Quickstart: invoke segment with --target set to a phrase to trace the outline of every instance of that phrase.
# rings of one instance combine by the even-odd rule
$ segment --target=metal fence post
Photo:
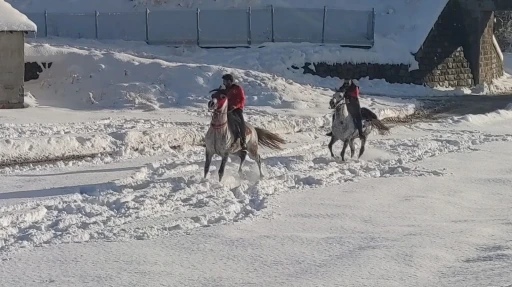
[[[197,46],[200,46],[200,10],[201,9],[197,8],[196,15],[197,34]]]
[[[44,14],[45,24],[44,22],[45,26],[45,37],[48,37],[48,20],[47,22],[48,14],[46,8]]]
[[[275,38],[274,23],[274,7],[275,6],[271,5],[271,41],[274,42],[275,42]]]
[[[374,46],[375,36],[375,23],[376,17],[375,8],[372,8],[372,27],[371,34],[372,46]]]
[[[99,13],[96,9],[95,14],[95,38],[98,39],[98,21]]]
[[[322,32],[322,44],[326,43],[325,42],[325,34],[326,22],[327,10],[327,6],[324,6],[323,15]]]
[[[249,46],[252,44],[252,14],[251,7],[249,6],[247,11],[248,17],[248,38],[247,42]]]
[[[148,8],[146,8],[145,23],[145,35],[146,43],[149,44],[149,14],[150,12]]]

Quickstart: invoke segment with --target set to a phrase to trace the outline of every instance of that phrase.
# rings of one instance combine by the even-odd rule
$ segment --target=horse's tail
[[[367,108],[363,107],[361,109],[361,114],[364,120],[365,119],[371,120],[375,119],[378,119],[377,115]]]
[[[368,120],[370,123],[372,127],[377,129],[380,135],[386,135],[390,133],[390,128],[383,123],[379,119],[375,118]]]
[[[281,144],[285,144],[286,142],[285,140],[278,135],[264,129],[255,127],[256,132],[258,137],[258,143],[263,146],[267,147],[274,150],[280,150],[282,149],[280,145]]]

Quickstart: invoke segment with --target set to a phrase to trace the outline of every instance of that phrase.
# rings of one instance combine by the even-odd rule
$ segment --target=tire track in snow
[[[471,151],[475,145],[496,141],[512,141],[512,135],[494,135],[476,132],[454,131],[450,133],[438,133],[414,139],[381,139],[369,141],[372,146],[390,151],[395,156],[391,159],[361,160],[350,160],[344,163],[329,157],[327,148],[320,143],[311,144],[262,155],[266,179],[257,182],[257,169],[255,163],[249,160],[245,166],[245,179],[239,179],[236,175],[238,161],[228,163],[223,184],[217,182],[216,171],[218,159],[212,163],[212,170],[207,180],[202,179],[203,156],[201,148],[192,148],[180,157],[166,160],[146,166],[130,177],[107,184],[88,194],[75,194],[15,205],[0,208],[0,251],[4,257],[22,248],[73,242],[84,242],[94,240],[112,240],[145,239],[204,226],[210,226],[252,218],[259,215],[258,211],[265,208],[270,197],[274,194],[334,185],[367,178],[403,176],[442,176],[446,171],[421,169],[414,164],[427,158],[449,153]]]

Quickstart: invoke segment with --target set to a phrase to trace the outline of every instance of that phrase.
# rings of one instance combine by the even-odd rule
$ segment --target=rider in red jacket
[[[233,115],[237,117],[240,122],[239,125],[239,131],[240,143],[242,152],[247,152],[246,137],[246,132],[245,121],[243,115],[243,110],[245,102],[245,96],[244,91],[242,87],[234,83],[234,77],[230,74],[226,74],[222,76],[224,86],[226,87],[227,91],[228,105],[228,109]]]
[[[363,131],[363,127],[361,109],[359,101],[359,87],[355,84],[353,80],[349,80],[345,79],[342,87],[346,88],[344,95],[345,101],[346,99],[347,107],[348,111],[352,117],[357,128],[361,139],[365,138]]]
[[[347,105],[347,109],[354,121],[354,123],[359,133],[359,137],[364,140],[365,137],[362,126],[362,117],[360,105],[359,100],[359,87],[355,84],[353,80],[345,79],[343,84],[338,91],[344,91],[344,98]],[[327,136],[332,136],[332,131],[328,133],[327,132]],[[334,113],[332,119],[334,122]]]

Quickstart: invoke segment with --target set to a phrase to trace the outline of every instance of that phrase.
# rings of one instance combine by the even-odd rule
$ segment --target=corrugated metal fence
[[[135,12],[123,12],[59,13],[49,12],[35,13],[29,12],[25,13],[38,27],[38,34],[31,37],[44,37],[53,36],[71,38],[126,40],[137,41],[145,41],[151,44],[196,45],[203,47],[231,47],[256,45],[268,42],[298,42],[338,44],[346,46],[372,47],[374,43],[375,11],[348,10],[328,8],[288,8],[271,6],[266,8],[228,9],[200,9],[184,9]]]

